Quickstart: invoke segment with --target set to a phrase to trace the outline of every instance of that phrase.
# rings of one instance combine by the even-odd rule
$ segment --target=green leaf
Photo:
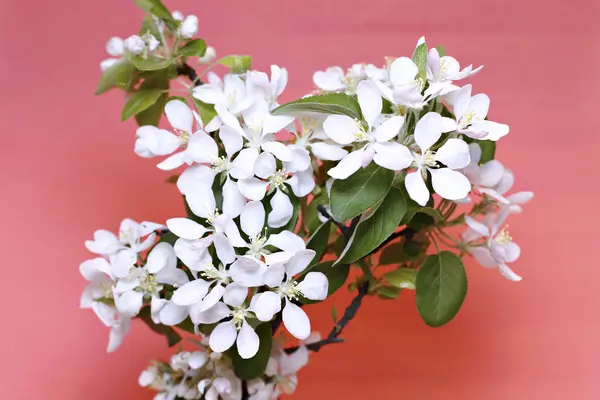
[[[389,272],[383,275],[384,279],[391,285],[397,288],[406,289],[410,289],[414,290],[416,288],[416,284],[417,270],[413,269],[405,268],[402,268]]]
[[[438,254],[428,256],[418,272],[416,282],[416,303],[420,314],[425,323],[433,327],[438,327],[448,322],[456,315],[462,304],[467,292],[467,277],[461,259],[453,253],[444,251]]]
[[[368,167],[363,168],[344,180],[334,180],[330,194],[331,197],[330,202],[332,215],[338,222],[343,222],[358,216],[384,198],[390,189],[394,175],[393,171],[378,166],[372,162]]]
[[[110,89],[115,87],[126,90],[130,87],[134,79],[135,70],[132,64],[126,60],[121,60],[110,67],[103,72],[95,93],[97,95],[104,93]]]
[[[150,13],[164,20],[172,20],[172,14],[164,5],[160,0],[135,0],[135,2],[141,9]]]
[[[481,148],[482,152],[479,164],[483,164],[494,159],[495,158],[496,142],[489,140],[483,140],[481,141],[477,141],[478,144]]]
[[[122,111],[122,122],[141,112],[145,110],[157,102],[158,98],[163,94],[163,90],[153,89],[151,90],[141,90],[132,94],[126,102]]]
[[[214,105],[205,103],[193,97],[193,101],[196,108],[200,116],[202,121],[205,126],[218,114],[214,109]]]
[[[226,353],[231,357],[236,375],[238,378],[245,380],[253,379],[261,376],[265,370],[270,356],[272,344],[272,332],[270,323],[263,323],[255,329],[260,341],[259,349],[256,355],[249,359],[242,359],[237,350],[237,346],[232,346]]]
[[[351,237],[336,264],[343,263],[352,263],[360,259],[369,254],[388,238],[396,229],[400,223],[406,211],[406,203],[401,191],[395,188],[391,188],[381,203],[373,212],[363,214]]]
[[[412,61],[417,65],[418,69],[417,79],[421,79],[423,83],[426,80],[427,62],[428,51],[426,43],[423,40],[423,43],[419,44],[415,49],[412,56]]]
[[[384,286],[379,288],[377,293],[380,298],[385,299],[394,299],[398,298],[402,289],[390,286]]]
[[[444,46],[440,45],[436,45],[438,46],[435,46],[436,50],[437,50],[440,57],[444,57],[446,54]]]
[[[205,41],[202,39],[195,39],[187,42],[184,46],[179,49],[180,54],[184,56],[189,56],[200,57],[204,56],[207,48]]]
[[[146,109],[135,115],[135,119],[139,126],[149,125],[158,126],[163,113],[166,102],[168,97],[168,93],[164,92],[158,98],[155,103]],[[150,90],[155,89],[164,91],[169,89],[169,82],[168,75],[166,70],[159,70],[161,71],[146,72],[144,81],[140,86],[140,90]]]
[[[252,64],[252,60],[251,56],[245,55],[229,55],[218,60],[216,63],[224,65],[230,68],[233,74],[241,74],[245,72],[250,69]]]
[[[327,297],[331,296],[335,292],[343,286],[347,279],[349,274],[349,264],[339,265],[334,265],[335,260],[330,260],[319,263],[310,268],[307,268],[299,279],[302,279],[309,272],[322,272],[327,278],[329,283],[328,286],[328,292]],[[319,302],[311,300],[302,297],[301,300],[303,304],[311,304]]]
[[[306,248],[314,250],[316,254],[310,265],[317,264],[323,255],[326,249],[328,242],[331,226],[331,222],[332,221],[328,220],[321,225],[311,236],[306,244]]]
[[[415,241],[407,241],[403,240],[402,242],[394,243],[384,248],[379,259],[379,265],[389,265],[410,262],[419,259],[426,250],[427,246],[426,244],[421,244]]]
[[[174,246],[175,242],[179,239],[179,237],[173,233],[169,231],[161,236],[159,242],[157,243],[165,242],[171,245],[172,246]]]
[[[317,113],[345,115],[358,120],[362,119],[362,116],[359,104],[355,98],[342,93],[332,93],[307,97],[288,103],[282,105],[271,112],[275,115],[282,115],[303,112],[313,112]]]
[[[313,198],[309,204],[307,208],[306,216],[304,216],[306,225],[311,235],[320,227],[322,223],[319,219],[319,212],[317,208],[320,205],[328,205],[329,201],[326,190],[324,190]]]
[[[149,306],[142,308],[138,316],[142,320],[149,326],[151,330],[166,337],[169,348],[173,346],[180,342],[182,338],[172,327],[164,325],[158,325],[153,322],[151,316],[150,307]]]
[[[333,305],[332,308],[331,312],[332,314],[333,322],[336,323],[337,323],[337,311],[335,305]]]
[[[169,67],[173,63],[173,59],[157,58],[159,57],[150,56],[147,58],[137,56],[131,58],[132,63],[138,70],[143,71],[153,71],[165,69]]]

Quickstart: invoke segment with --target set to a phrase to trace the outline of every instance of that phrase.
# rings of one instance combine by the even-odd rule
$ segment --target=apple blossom
[[[427,78],[429,85],[424,94],[431,97],[440,96],[444,96],[451,92],[458,90],[460,88],[452,83],[453,81],[460,80],[478,73],[484,66],[473,69],[472,64],[460,71],[460,65],[455,58],[448,56],[440,57],[438,50],[435,47],[429,50],[428,59]]]

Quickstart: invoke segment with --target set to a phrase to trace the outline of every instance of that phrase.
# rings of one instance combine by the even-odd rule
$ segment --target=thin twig
[[[177,74],[182,76],[186,76],[192,83],[195,86],[199,86],[205,83],[201,81],[197,74],[195,70],[187,64],[183,62],[183,64],[177,66]]]
[[[329,213],[324,205],[318,205],[317,207],[317,211],[324,217],[332,221],[338,228],[342,233],[343,234],[345,234],[348,228],[349,227],[347,227],[341,223],[336,221],[333,218]]]

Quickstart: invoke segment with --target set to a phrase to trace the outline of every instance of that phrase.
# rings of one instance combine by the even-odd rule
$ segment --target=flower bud
[[[124,52],[124,43],[122,39],[118,37],[111,37],[106,44],[106,50],[108,54],[115,57],[122,56]]]
[[[150,52],[154,51],[160,44],[160,43],[152,34],[148,33],[144,34],[143,39],[148,48]]]
[[[143,39],[139,36],[137,35],[132,35],[125,40],[125,48],[131,53],[136,55],[142,53],[145,48],[145,43]]]
[[[189,39],[193,38],[196,34],[198,30],[198,18],[194,15],[188,15],[181,24],[179,28],[179,36],[185,39]]]
[[[212,60],[216,58],[216,53],[215,49],[211,46],[208,46],[204,55],[205,56],[199,57],[199,62],[204,63],[208,63],[212,61]]]
[[[106,59],[100,62],[100,67],[102,71],[105,71],[112,66],[116,64],[120,60],[113,58],[108,58],[110,59]]]
[[[176,10],[172,12],[172,18],[178,21],[183,21],[185,17],[184,16],[180,11]]]

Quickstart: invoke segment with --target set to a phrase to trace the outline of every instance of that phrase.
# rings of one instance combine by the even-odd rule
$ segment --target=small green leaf
[[[321,272],[328,278],[328,292],[327,297],[331,296],[336,291],[342,287],[348,278],[350,268],[348,264],[334,266],[334,260],[330,260],[319,263],[310,268],[307,268],[299,279],[302,279],[308,272]],[[312,304],[319,302],[303,298],[301,298],[302,303],[307,304]]]
[[[414,261],[423,255],[427,248],[427,244],[421,244],[415,241],[407,241],[403,240],[402,242],[394,243],[384,248],[379,259],[379,265],[386,265],[399,264]]]
[[[251,56],[245,55],[229,55],[218,60],[216,63],[224,65],[230,68],[233,74],[241,74],[245,72],[250,69],[252,64],[252,60]]]
[[[265,370],[270,357],[272,342],[272,332],[270,323],[263,323],[256,328],[255,330],[259,338],[260,343],[258,351],[256,355],[249,359],[242,359],[237,350],[237,346],[232,346],[227,352],[232,360],[236,376],[244,380],[250,380],[261,376]]]
[[[400,223],[406,211],[406,203],[401,191],[395,188],[391,188],[380,205],[376,208],[374,212],[363,214],[351,237],[336,264],[341,263],[352,263],[362,258],[373,251],[391,235],[396,229]]]
[[[205,103],[193,97],[193,101],[196,108],[200,116],[202,121],[205,126],[218,114],[214,109],[214,105]]]
[[[159,242],[159,243],[164,242],[165,242],[173,246],[174,246],[175,242],[179,239],[179,237],[173,233],[169,231],[161,236]]]
[[[394,172],[371,163],[368,167],[363,168],[344,180],[334,180],[330,194],[331,197],[330,202],[332,215],[338,222],[343,222],[353,218],[361,214],[385,197],[389,190],[394,176]]]
[[[332,308],[331,312],[332,314],[333,322],[336,323],[337,323],[337,311],[335,305],[333,305]]]
[[[141,9],[150,13],[164,20],[172,20],[172,14],[164,5],[160,0],[135,0],[135,2]]]
[[[132,64],[126,60],[121,60],[110,67],[103,72],[95,93],[97,95],[104,93],[110,89],[115,87],[126,90],[130,87],[134,79],[135,70]]]
[[[323,255],[327,247],[331,226],[331,222],[332,221],[328,220],[321,225],[311,236],[307,242],[306,247],[315,251],[315,256],[310,265],[313,265],[318,263]]]
[[[402,268],[389,272],[383,275],[384,279],[391,285],[397,288],[406,289],[410,289],[414,290],[416,288],[416,284],[417,270],[413,269],[405,268]]]
[[[398,298],[402,289],[390,286],[384,286],[379,288],[377,293],[380,298],[385,299],[394,299]]]
[[[468,286],[466,273],[460,258],[452,252],[444,251],[434,255],[428,256],[418,271],[416,282],[416,303],[420,314],[425,323],[433,327],[438,327],[450,321],[458,312],[466,295]]]
[[[161,94],[153,105],[135,115],[135,119],[139,126],[149,125],[158,126],[159,123],[162,116],[168,95],[165,91],[169,89],[169,81],[166,70],[148,72],[144,73],[144,81],[140,86],[140,90],[149,90],[156,89],[165,92]]]
[[[332,93],[307,97],[288,103],[282,105],[271,112],[275,115],[282,115],[306,112],[313,112],[317,113],[347,115],[352,118],[360,120],[362,116],[359,104],[355,98],[342,93]]]
[[[126,102],[122,111],[122,122],[141,112],[145,110],[157,102],[158,98],[162,95],[163,91],[156,89],[149,90],[143,90],[133,93]]]
[[[479,164],[483,164],[494,159],[495,157],[496,146],[496,142],[489,140],[483,140],[481,141],[477,141],[478,145],[480,146],[482,151],[481,156],[479,163]]]
[[[165,336],[167,340],[168,346],[171,347],[175,345],[181,341],[181,337],[172,327],[164,325],[159,325],[154,323],[151,317],[150,307],[148,306],[141,309],[140,313],[138,314],[138,318],[144,321],[148,326],[154,332]]]
[[[180,54],[184,56],[200,57],[204,56],[207,48],[205,41],[202,39],[195,39],[187,42],[184,46],[179,49]]]
[[[426,44],[423,39],[423,43],[419,44],[415,49],[412,56],[412,61],[417,65],[418,69],[417,79],[421,79],[424,83],[426,79],[426,73],[428,65],[427,62],[428,50]]]
[[[436,50],[437,50],[440,57],[444,57],[446,54],[444,46],[440,45],[436,45],[438,46],[435,46]]]
[[[138,70],[143,71],[153,71],[165,69],[169,67],[173,63],[173,59],[160,58],[153,56],[146,58],[137,56],[131,58],[132,63]]]

